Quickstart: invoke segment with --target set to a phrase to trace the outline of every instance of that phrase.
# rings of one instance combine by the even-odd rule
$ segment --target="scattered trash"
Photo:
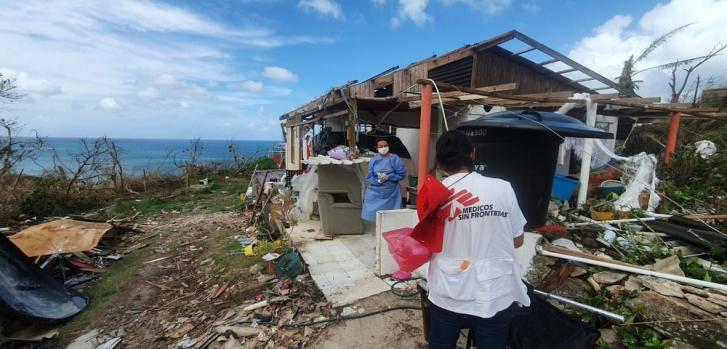
[[[272,252],[271,252],[262,256],[262,259],[267,262],[269,262],[275,260],[281,256],[280,254]]]
[[[188,322],[186,322],[179,327],[170,332],[166,333],[166,337],[174,339],[178,339],[181,338],[190,331],[194,329],[195,327],[192,323]]]
[[[116,337],[112,339],[111,339],[104,343],[95,348],[97,349],[113,349],[121,343],[122,339],[120,337]]]
[[[49,222],[32,226],[13,235],[9,238],[28,257],[88,251],[96,247],[103,235],[110,230],[113,226],[107,223],[96,223],[63,219]]]
[[[713,155],[717,152],[717,148],[714,142],[707,140],[702,140],[694,143],[696,149],[696,153],[703,159],[708,158]]]
[[[178,342],[177,346],[185,349],[194,347],[197,343],[197,338],[193,338],[195,337],[189,338],[185,333],[185,336]]]
[[[0,305],[7,313],[25,318],[45,320],[60,320],[68,318],[80,312],[87,304],[87,299],[79,294],[68,290],[63,285],[41,269],[4,235],[0,233],[0,286]]]
[[[243,309],[245,311],[250,311],[264,307],[269,305],[268,301],[266,300],[262,301],[261,301],[248,306]]]

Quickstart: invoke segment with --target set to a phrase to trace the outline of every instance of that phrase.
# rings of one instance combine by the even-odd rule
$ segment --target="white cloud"
[[[538,12],[542,9],[537,3],[533,1],[528,1],[530,2],[523,2],[521,6],[523,10],[530,12]]]
[[[501,12],[505,9],[510,6],[511,0],[439,0],[446,5],[461,4],[467,5],[467,6],[476,11],[484,12],[489,15],[493,15],[497,14]]]
[[[120,104],[113,98],[111,97],[104,97],[104,98],[100,100],[99,105],[102,109],[111,110],[119,109],[121,108]]]
[[[292,90],[288,88],[278,87],[272,87],[268,89],[271,95],[276,96],[287,96],[291,94]]]
[[[141,89],[136,95],[142,99],[136,102],[143,107],[161,108],[178,106],[185,107],[189,106],[188,101],[204,101],[209,99],[209,92],[204,88],[195,83],[179,81],[176,77],[170,74],[161,74],[149,82],[147,87]]]
[[[399,27],[404,21],[410,20],[419,27],[432,20],[431,16],[425,12],[428,5],[428,0],[399,0],[399,4],[396,16],[392,20],[392,25],[395,27]]]
[[[263,90],[264,85],[262,82],[254,81],[246,81],[241,84],[243,89],[250,91],[257,92],[259,92]]]
[[[150,99],[154,99],[158,98],[160,94],[158,89],[154,87],[148,87],[140,91],[138,95],[143,98]]]
[[[262,75],[267,78],[279,81],[288,82],[295,82],[299,78],[295,74],[288,70],[284,68],[275,66],[266,66],[263,70]]]
[[[682,32],[672,37],[668,42],[657,49],[646,59],[637,65],[638,70],[677,60],[699,56],[708,53],[716,44],[725,43],[724,30],[724,18],[727,18],[727,1],[709,0],[674,0],[666,4],[658,4],[639,18],[636,26],[632,26],[633,18],[618,14],[593,30],[593,34],[580,40],[568,55],[572,58],[608,78],[613,79],[619,75],[624,61],[631,55],[638,56],[653,40],[677,27],[692,22],[696,23]],[[643,96],[660,96],[664,102],[668,100],[669,90],[667,83],[671,73],[655,70],[650,70],[635,76],[644,81],[637,93]],[[697,71],[703,79],[712,76],[727,76],[727,55],[721,55],[714,58],[702,66]],[[672,19],[665,22],[665,18]]]
[[[336,1],[332,0],[300,0],[297,6],[306,11],[311,11],[316,12],[324,16],[330,16],[336,19],[343,19],[343,13],[340,5]]]
[[[15,79],[18,93],[27,93],[48,96],[56,95],[62,93],[60,85],[44,79],[39,79],[32,77],[27,72],[20,72],[2,67],[0,71],[4,78],[9,79]]]

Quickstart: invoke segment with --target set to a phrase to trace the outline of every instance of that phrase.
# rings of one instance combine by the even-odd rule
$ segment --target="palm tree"
[[[671,38],[678,33],[695,23],[689,23],[676,28],[661,36],[652,41],[648,47],[636,58],[632,54],[624,63],[621,74],[617,79],[618,85],[631,92],[634,96],[637,89],[642,80],[635,80],[633,79],[635,75],[641,72],[636,70],[636,65],[647,57],[660,46],[667,42]]]

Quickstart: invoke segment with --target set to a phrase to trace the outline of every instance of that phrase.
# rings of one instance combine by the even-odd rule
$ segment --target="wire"
[[[442,115],[442,118],[444,122],[445,130],[449,131],[443,104],[441,97],[441,95],[435,81],[432,79],[426,79],[426,80],[431,82],[436,90]]]
[[[409,281],[413,281],[422,279],[424,278],[416,277],[416,278],[412,278],[405,280],[401,280],[396,282],[391,285],[391,289],[392,293],[401,298],[410,298],[415,296],[419,294],[419,293],[416,289],[412,292],[399,292],[396,290],[403,290],[400,288],[396,288],[397,285],[405,283]]]
[[[285,328],[297,328],[316,325],[325,323],[345,320],[349,320],[358,319],[389,312],[399,310],[422,310],[422,307],[412,306],[397,306],[395,307],[382,309],[370,312],[345,316],[340,316],[327,319],[309,322],[285,324],[280,327]]]

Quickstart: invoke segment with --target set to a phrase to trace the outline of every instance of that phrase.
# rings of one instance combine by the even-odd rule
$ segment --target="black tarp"
[[[6,237],[0,233],[0,310],[4,317],[17,317],[34,320],[60,320],[68,318],[80,312],[87,304],[87,299],[79,294],[68,291],[64,286],[41,269]]]
[[[555,348],[566,349],[597,348],[597,342],[600,336],[600,332],[575,318],[558,309],[540,296],[533,293],[532,288],[528,286],[528,294],[531,300],[531,306],[522,308],[511,324],[508,345],[514,349],[550,349]]]

